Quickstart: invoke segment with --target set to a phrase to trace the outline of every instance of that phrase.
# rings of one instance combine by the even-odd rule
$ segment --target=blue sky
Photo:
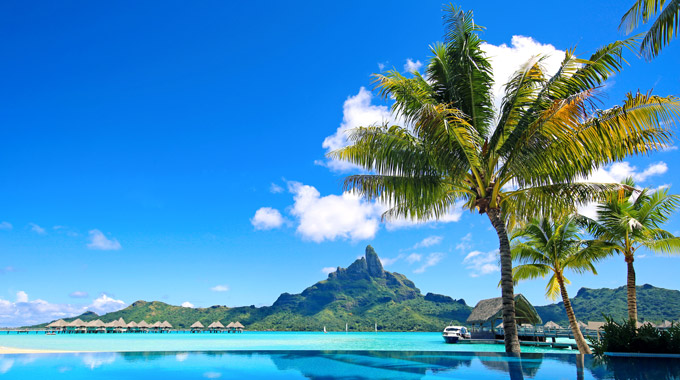
[[[498,243],[487,218],[453,209],[446,222],[419,225],[379,223],[381,207],[341,192],[342,178],[353,170],[324,158],[327,150],[343,145],[342,132],[349,127],[390,119],[384,103],[371,92],[371,74],[393,68],[406,73],[428,61],[430,43],[443,40],[442,2],[220,2],[116,2],[115,6],[85,1],[41,2],[4,1],[0,6],[0,79],[0,325],[17,325],[90,309],[100,312],[116,309],[141,299],[198,306],[270,305],[281,292],[298,292],[325,277],[329,267],[348,266],[371,243],[386,262],[386,269],[406,274],[423,290],[465,299],[470,304],[499,294],[493,251]],[[498,76],[506,75],[533,54],[552,54],[552,65],[566,48],[586,56],[603,44],[622,37],[616,27],[629,2],[582,1],[526,7],[498,1],[460,3],[475,11],[475,21],[487,28],[484,36]],[[672,44],[651,64],[627,54],[630,65],[608,83],[602,107],[610,107],[620,102],[627,91],[653,91],[660,95],[680,95],[679,43]],[[608,166],[594,176],[603,181],[634,175],[644,187],[672,186],[678,180],[677,149]],[[678,289],[677,258],[644,254],[636,261],[638,282]],[[600,276],[572,276],[571,294],[581,287],[617,287],[625,284],[625,262],[618,256],[599,266]],[[516,287],[536,304],[545,304],[543,281],[532,281]],[[671,232],[680,231],[677,217],[667,226]]]

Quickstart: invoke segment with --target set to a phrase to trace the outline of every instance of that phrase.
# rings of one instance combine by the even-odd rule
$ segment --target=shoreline
[[[87,351],[75,351],[57,350],[35,349],[16,348],[14,347],[0,346],[0,355],[9,354],[31,354],[54,353],[72,353],[89,352]]]

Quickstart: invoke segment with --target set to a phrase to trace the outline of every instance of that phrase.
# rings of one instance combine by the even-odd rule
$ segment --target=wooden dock
[[[548,347],[562,349],[578,349],[576,343],[554,342],[523,341],[519,341],[521,346],[542,347]],[[504,339],[462,339],[457,342],[459,343],[466,344],[504,344]]]

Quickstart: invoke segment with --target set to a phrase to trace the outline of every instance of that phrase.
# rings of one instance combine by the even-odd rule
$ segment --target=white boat
[[[446,343],[456,343],[460,340],[465,339],[470,339],[471,335],[468,331],[466,327],[462,326],[447,326],[443,331],[442,335]]]

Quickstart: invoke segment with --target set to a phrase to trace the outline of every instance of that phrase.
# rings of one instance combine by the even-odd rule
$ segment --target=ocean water
[[[413,332],[345,333],[338,332],[325,334],[317,332],[245,332],[238,334],[231,333],[211,334],[207,333],[195,334],[188,333],[146,334],[68,334],[46,335],[42,333],[34,334],[0,333],[0,346],[19,348],[71,351],[121,352],[188,351],[262,351],[279,350],[283,351],[306,350],[323,350],[396,351],[433,351],[504,352],[504,346],[500,344],[446,344],[439,333],[417,333]],[[528,347],[522,347],[522,352],[533,353],[566,353],[577,354],[577,350]]]
[[[613,358],[600,361],[590,356],[544,353],[526,353],[516,358],[501,353],[357,351],[280,351],[220,352],[143,352],[7,355],[0,355],[0,378],[4,380],[39,380],[54,379],[85,380],[141,379],[150,380],[209,379],[305,379],[328,380],[433,379],[529,379],[538,380],[573,379],[580,380],[631,379],[677,379],[680,372],[680,359],[636,358]]]

